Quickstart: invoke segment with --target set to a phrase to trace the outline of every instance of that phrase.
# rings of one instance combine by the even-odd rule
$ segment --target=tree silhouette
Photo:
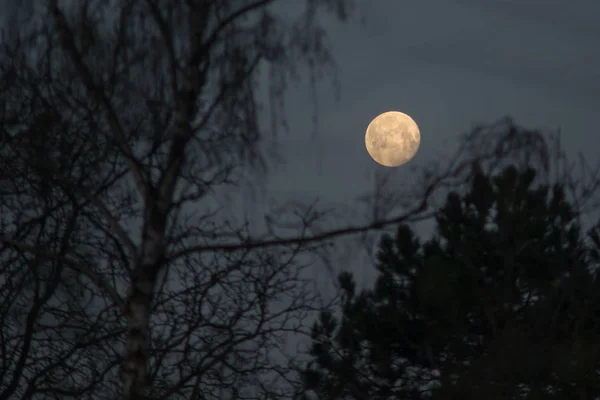
[[[376,264],[377,278],[373,288],[357,292],[353,276],[347,272],[340,275],[339,282],[344,294],[339,319],[330,312],[323,312],[313,329],[312,362],[304,372],[305,384],[325,399],[431,398],[435,399],[594,398],[600,395],[598,383],[600,303],[597,275],[594,271],[598,241],[595,229],[587,234],[596,241],[583,241],[577,210],[567,201],[563,186],[535,184],[537,172],[532,168],[519,169],[512,165],[494,175],[486,174],[475,163],[468,190],[451,192],[435,216],[436,232],[423,244],[407,225],[400,225],[395,236],[385,235],[381,240]]]
[[[3,282],[3,357],[1,398],[88,396],[115,398],[119,392],[115,367],[119,363],[123,395],[134,400],[146,395],[158,398],[200,397],[202,392],[258,390],[268,361],[285,331],[299,327],[298,318],[316,306],[293,256],[306,250],[294,244],[267,252],[240,248],[221,256],[213,244],[242,243],[249,233],[247,223],[227,222],[212,198],[221,187],[234,185],[264,167],[264,158],[259,152],[259,140],[269,133],[259,121],[258,77],[266,70],[275,129],[285,120],[279,106],[287,83],[305,65],[314,75],[332,65],[318,16],[324,11],[344,20],[352,4],[347,0],[305,1],[295,19],[283,18],[271,1],[131,1],[100,2],[82,1],[63,8],[58,1],[43,2],[29,24],[19,25],[2,45],[1,62],[2,86],[2,220]],[[272,305],[287,297],[278,309]],[[62,300],[72,302],[67,310]]]

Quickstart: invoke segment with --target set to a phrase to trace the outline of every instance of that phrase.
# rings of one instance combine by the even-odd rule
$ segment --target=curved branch
[[[379,221],[375,221],[369,224],[362,225],[330,230],[326,232],[309,236],[298,236],[286,238],[280,238],[269,240],[253,240],[249,238],[245,241],[240,243],[191,246],[168,257],[169,262],[179,259],[193,253],[202,252],[230,252],[280,246],[305,244],[321,242],[339,237],[381,229],[391,225],[396,225],[408,221],[412,217],[426,210],[427,206],[428,194],[421,202],[418,207],[407,213],[394,218]]]
[[[59,8],[57,0],[53,0],[50,4],[50,10],[60,36],[62,46],[69,56],[85,86],[89,94],[98,100],[103,108],[107,116],[108,122],[119,145],[120,150],[124,156],[132,173],[138,189],[143,198],[147,200],[149,193],[149,183],[144,177],[140,167],[137,163],[131,149],[127,144],[123,130],[115,111],[110,102],[101,88],[97,87],[89,70],[85,65],[77,48],[73,40],[73,35],[67,23],[65,16]]]
[[[86,276],[100,289],[107,293],[112,300],[119,308],[123,310],[125,306],[125,302],[114,288],[108,283],[104,279],[101,275],[97,273],[91,268],[68,258],[64,257],[60,260],[65,263],[73,270]],[[34,246],[16,241],[7,236],[0,237],[0,241],[26,252],[40,256],[49,259],[58,259],[57,255],[51,252],[42,250]]]

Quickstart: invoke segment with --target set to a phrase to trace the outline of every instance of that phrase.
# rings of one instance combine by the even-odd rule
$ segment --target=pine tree
[[[600,363],[597,318],[600,308],[595,277],[590,268],[589,248],[584,243],[576,212],[567,200],[562,186],[536,185],[536,170],[519,170],[512,166],[493,176],[487,176],[478,168],[474,168],[470,186],[465,193],[451,192],[436,216],[436,232],[423,244],[408,225],[399,226],[394,238],[386,234],[381,240],[376,265],[377,277],[374,287],[357,293],[352,274],[340,274],[339,282],[344,294],[340,319],[324,313],[313,329],[312,362],[305,372],[306,384],[324,399],[505,399],[522,398],[531,399],[596,398],[600,393],[596,370]]]

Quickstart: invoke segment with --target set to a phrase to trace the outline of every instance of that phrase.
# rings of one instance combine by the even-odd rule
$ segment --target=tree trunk
[[[164,238],[166,229],[167,218],[171,208],[175,189],[185,156],[185,146],[190,137],[189,130],[189,106],[180,108],[176,116],[176,132],[172,141],[166,168],[159,181],[156,190],[149,190],[145,208],[146,212],[142,234],[142,248],[131,277],[131,288],[125,312],[128,326],[127,337],[126,353],[121,370],[125,398],[129,400],[140,400],[144,398],[143,394],[149,383],[147,371],[147,362],[150,350],[150,332],[149,321],[155,286],[158,274],[162,267],[165,248]]]
[[[154,207],[146,220],[143,235],[142,250],[132,275],[131,288],[125,312],[128,326],[127,335],[126,355],[121,370],[125,398],[133,400],[143,399],[143,393],[148,384],[147,371],[147,364],[150,348],[150,338],[149,319],[157,276],[160,269],[163,250],[164,229],[166,218],[166,210],[158,210]]]

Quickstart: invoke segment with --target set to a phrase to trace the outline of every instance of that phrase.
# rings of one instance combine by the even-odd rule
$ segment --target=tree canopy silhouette
[[[285,251],[252,252],[247,248],[248,224],[234,221],[234,212],[219,213],[224,203],[216,193],[252,178],[251,172],[264,172],[267,158],[259,143],[286,125],[282,104],[287,84],[305,73],[316,79],[333,66],[320,18],[324,13],[343,21],[352,10],[352,0],[308,0],[297,3],[292,13],[281,13],[276,0],[173,1],[147,0],[62,2],[53,0],[28,3],[28,19],[12,18],[0,44],[0,253],[2,257],[0,399],[64,397],[127,398],[197,398],[205,391],[233,397],[232,391],[263,390],[258,376],[270,368],[266,353],[277,347],[275,340],[303,313],[314,307],[292,255],[298,255],[299,247],[290,243]],[[284,286],[291,305],[274,311],[267,304],[278,301]],[[239,246],[216,261],[213,255],[232,242]],[[264,124],[263,102],[271,107]]]
[[[600,365],[600,286],[595,269],[599,244],[596,230],[590,230],[587,236],[582,233],[576,208],[568,202],[563,186],[536,183],[536,169],[510,166],[495,174],[486,174],[475,164],[467,190],[449,192],[444,204],[435,214],[436,232],[423,244],[408,225],[399,226],[394,237],[386,234],[381,240],[376,262],[377,277],[373,287],[358,292],[352,274],[344,273],[338,276],[343,295],[339,317],[324,311],[312,331],[312,361],[304,373],[305,383],[324,399],[575,399],[593,399],[600,396],[598,373]]]

